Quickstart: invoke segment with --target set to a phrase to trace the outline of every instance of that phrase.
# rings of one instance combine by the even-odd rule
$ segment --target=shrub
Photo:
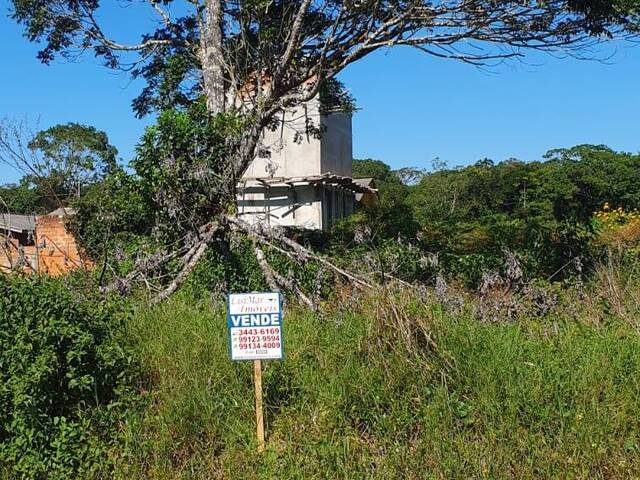
[[[602,246],[613,248],[620,250],[628,249],[636,251],[640,245],[640,213],[637,208],[633,210],[626,210],[622,207],[612,210],[606,202],[601,211],[595,212],[593,221],[597,232],[595,243]]]
[[[120,313],[108,302],[77,298],[61,281],[40,277],[0,276],[0,469],[0,473],[12,478],[34,478],[63,479],[83,477],[95,478],[106,472],[104,464],[105,439],[111,437],[118,403],[127,391],[126,385],[131,381],[131,358],[118,339]]]

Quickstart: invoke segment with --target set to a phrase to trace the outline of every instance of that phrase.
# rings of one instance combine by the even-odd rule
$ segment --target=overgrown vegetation
[[[327,283],[317,312],[289,303],[285,315],[285,361],[266,363],[264,385],[268,441],[265,455],[256,453],[251,364],[229,360],[224,306],[218,286],[259,290],[266,288],[251,254],[251,241],[232,244],[229,258],[212,250],[176,296],[152,308],[142,299],[130,302],[130,312],[95,297],[76,278],[58,279],[0,277],[0,351],[1,401],[0,478],[149,478],[153,479],[246,478],[631,478],[640,475],[639,383],[636,377],[640,362],[640,282],[635,255],[629,244],[638,214],[606,207],[597,217],[604,226],[599,245],[610,253],[589,275],[567,277],[563,283],[525,280],[514,255],[507,255],[505,272],[486,272],[477,292],[443,278],[437,264],[431,265],[436,281],[427,280],[409,286],[391,278],[378,290],[356,291],[346,285]],[[371,255],[372,272],[399,274],[390,266],[421,263],[414,245],[386,245],[390,252]],[[297,266],[275,255],[272,262],[283,272]],[[308,287],[316,285],[319,271],[304,270]],[[398,263],[397,248],[405,248],[405,259]]]
[[[145,295],[159,286],[128,290],[133,299],[116,304],[95,289],[107,279],[123,278],[211,216],[216,199],[203,196],[202,183],[223,150],[202,104],[182,112],[166,112],[144,138],[132,173],[119,169],[83,185],[71,226],[97,266],[90,274],[57,280],[17,275],[0,279],[0,478],[61,478],[627,478],[640,476],[639,382],[640,249],[640,157],[592,145],[552,151],[543,162],[481,162],[465,169],[397,172],[376,160],[355,161],[356,175],[376,178],[380,200],[324,233],[287,232],[290,237],[359,276],[356,282],[338,282],[320,258],[299,260],[268,241],[245,235],[218,238],[206,251],[174,298],[152,308]],[[285,361],[267,363],[264,376],[268,445],[265,455],[255,453],[251,366],[228,359],[223,300],[226,291],[269,289],[255,250],[261,247],[276,275],[294,279],[301,290],[290,289],[285,325]],[[15,205],[36,201],[38,193],[27,185],[3,190]],[[171,258],[155,271],[160,279],[179,269]],[[188,154],[192,138],[203,138],[198,156]],[[186,183],[170,172],[187,169],[193,172]],[[300,307],[301,292],[311,300],[314,310]]]
[[[196,272],[186,288],[162,305],[150,307],[143,301],[132,302],[130,314],[85,294],[81,284],[41,278],[1,277],[1,395],[0,476],[7,478],[234,478],[632,478],[640,474],[640,423],[638,419],[640,384],[636,378],[640,363],[640,281],[637,272],[620,260],[601,265],[587,284],[559,285],[536,283],[510,289],[506,277],[476,293],[450,285],[408,287],[391,282],[383,290],[358,293],[343,286],[316,312],[289,304],[285,318],[285,360],[265,364],[264,385],[268,441],[265,455],[255,453],[252,365],[229,361],[224,304],[197,286],[206,283],[205,271]]]
[[[271,147],[260,143],[265,129],[289,128],[286,113],[319,96],[322,111],[354,111],[353,99],[335,78],[344,68],[381,48],[411,46],[431,55],[482,65],[518,57],[526,49],[583,56],[604,39],[638,38],[638,1],[506,1],[398,2],[165,0],[145,2],[159,22],[129,45],[107,36],[109,20],[121,20],[98,1],[13,0],[10,13],[32,41],[41,43],[38,58],[45,63],[89,50],[109,68],[126,70],[147,84],[133,105],[137,115],[159,112],[157,124],[147,129],[129,172],[120,168],[105,133],[78,124],[57,126],[31,137],[3,122],[0,126],[0,160],[26,170],[21,183],[0,190],[1,207],[11,213],[47,213],[54,202],[78,208],[71,227],[97,267],[82,279],[0,278],[0,475],[7,478],[623,478],[640,476],[638,408],[638,259],[639,157],[595,145],[550,152],[545,162],[483,161],[462,170],[437,169],[429,174],[406,168],[396,172],[374,159],[355,164],[360,174],[375,176],[380,185],[379,205],[362,210],[324,237],[254,228],[234,217],[237,183],[257,155],[269,156]],[[282,288],[311,309],[290,304],[286,319],[286,360],[266,366],[265,385],[269,439],[265,455],[255,454],[250,366],[228,361],[221,291],[267,288]],[[323,133],[309,118],[294,128],[296,138]],[[133,297],[114,306],[107,294],[117,292]],[[185,284],[177,296],[153,308],[146,300],[163,301]],[[145,20],[148,15],[136,7],[126,13]],[[132,316],[122,309],[131,301]]]
[[[44,278],[0,275],[0,477],[15,479],[109,478],[111,467],[106,453],[115,442],[119,424],[129,400],[133,400],[131,388],[137,375],[134,352],[122,337],[125,318],[120,307],[98,299],[80,298],[61,281]]]
[[[505,309],[495,309],[494,298],[477,299],[451,288],[443,295],[433,290],[413,291],[391,289],[362,297],[346,291],[324,307],[322,315],[291,307],[285,316],[285,361],[266,364],[264,378],[268,441],[265,455],[256,454],[251,364],[229,362],[223,306],[179,295],[158,308],[138,310],[129,325],[129,336],[153,384],[145,395],[153,399],[148,409],[125,426],[126,444],[117,450],[119,475],[130,478],[632,478],[640,474],[637,370],[640,366],[640,338],[637,334],[638,299],[627,298],[626,308],[635,312],[630,321],[608,307],[604,285],[592,284],[580,290],[540,290],[511,299],[524,306],[513,316]],[[546,308],[541,308],[543,294],[548,296]]]
[[[413,185],[403,184],[397,174],[381,162],[372,160],[356,161],[354,167],[355,173],[362,176],[372,176],[379,182],[380,204],[351,218],[337,233],[336,251],[349,256],[368,245],[385,251],[397,244],[398,255],[410,245],[415,248],[413,258],[437,256],[440,271],[474,288],[479,286],[484,272],[505,269],[505,249],[516,254],[527,279],[560,279],[586,272],[606,257],[606,249],[601,248],[603,235],[627,237],[625,248],[638,246],[631,215],[640,205],[640,156],[612,150],[604,146],[583,145],[567,149],[552,150],[545,155],[544,161],[528,162],[510,160],[496,164],[486,159],[468,167],[457,169],[440,168],[432,173],[422,173],[420,181]],[[599,219],[597,212],[619,210],[627,213],[608,223],[616,226],[612,230]],[[403,275],[403,279],[410,280],[421,276]],[[432,265],[434,261],[423,261],[423,265]]]

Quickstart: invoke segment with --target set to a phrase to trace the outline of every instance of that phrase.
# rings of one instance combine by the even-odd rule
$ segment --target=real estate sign
[[[283,359],[281,295],[275,291],[267,293],[237,293],[228,295],[228,325],[231,360],[252,360]]]

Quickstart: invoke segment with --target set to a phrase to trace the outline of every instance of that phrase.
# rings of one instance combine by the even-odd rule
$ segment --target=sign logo
[[[241,293],[228,295],[228,325],[231,360],[252,360],[283,359],[281,295],[275,291],[268,293]]]

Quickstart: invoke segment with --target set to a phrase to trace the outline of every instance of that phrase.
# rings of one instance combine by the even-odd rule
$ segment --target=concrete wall
[[[258,155],[244,174],[244,178],[284,177],[288,178],[309,176],[330,173],[342,176],[352,176],[352,129],[351,114],[335,113],[328,115],[320,115],[318,100],[314,99],[306,104],[283,114],[285,121],[275,130],[264,130],[260,146],[269,155]],[[321,138],[306,133],[307,121],[322,131]]]
[[[338,220],[352,214],[354,210],[355,197],[354,193],[335,186],[325,185],[299,185],[292,188],[282,187],[273,187],[268,189],[260,185],[254,185],[244,189],[244,194],[240,193],[238,197],[238,217],[252,224],[261,223],[265,225],[327,230]]]
[[[326,128],[325,132],[321,140],[321,173],[330,173],[341,176],[352,177],[352,119],[351,114],[341,113],[334,113],[323,117],[322,121]]]
[[[275,131],[265,130],[261,140],[261,148],[269,154],[258,155],[243,176],[246,179],[277,177],[286,178],[297,178],[331,174],[348,177],[352,176],[352,129],[351,114],[337,113],[326,115],[320,115],[319,102],[317,98],[284,114],[284,120]],[[336,220],[353,212],[354,194],[326,185],[313,186],[277,187],[268,188],[254,182],[249,186],[238,190],[238,217],[248,222],[326,230]],[[319,138],[311,133],[306,133],[308,122],[322,132]]]
[[[283,187],[274,187],[267,189],[263,186],[250,186],[238,194],[238,217],[252,224],[259,223],[275,226],[295,226],[303,228],[318,229],[322,228],[322,211],[318,188],[310,185],[304,185],[291,188]]]
[[[321,171],[320,159],[321,155],[321,141],[313,136],[304,134],[307,121],[311,121],[315,125],[320,125],[320,116],[317,101],[312,101],[307,104],[296,108],[283,114],[285,121],[281,123],[275,131],[265,129],[261,140],[262,148],[271,154],[267,156],[257,156],[244,174],[244,178],[285,177],[297,177],[313,175],[318,175]],[[302,134],[300,138],[296,140],[297,132]]]

